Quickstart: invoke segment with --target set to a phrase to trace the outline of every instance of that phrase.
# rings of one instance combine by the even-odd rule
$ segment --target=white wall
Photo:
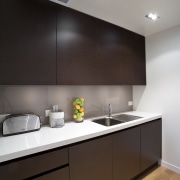
[[[162,165],[179,173],[180,173],[180,26],[146,37],[146,59],[147,81],[147,86],[133,86],[133,92],[134,110],[151,112],[155,112],[162,113],[163,127],[163,131],[162,160]]]

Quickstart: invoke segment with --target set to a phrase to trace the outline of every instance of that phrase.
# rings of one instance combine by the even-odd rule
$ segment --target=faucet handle
[[[112,105],[110,104],[108,105],[109,117],[111,117],[112,113]]]

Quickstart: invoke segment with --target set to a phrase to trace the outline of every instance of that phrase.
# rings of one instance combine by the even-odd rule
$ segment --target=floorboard
[[[153,171],[142,178],[140,179],[143,180],[180,180],[180,174],[174,172],[164,167],[160,166],[155,169]]]

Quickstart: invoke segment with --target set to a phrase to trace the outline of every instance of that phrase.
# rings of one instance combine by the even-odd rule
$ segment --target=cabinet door
[[[69,180],[69,167],[65,167],[65,168],[60,169],[47,174],[39,177],[37,178],[33,178],[33,180]]]
[[[145,85],[146,83],[146,77],[145,52],[145,37],[137,34],[130,31],[126,31],[125,34],[125,56],[125,67],[127,67],[127,70],[125,71],[125,75],[128,79],[127,80],[128,84],[139,85]]]
[[[145,63],[145,38],[142,36],[119,27],[109,23],[98,20],[98,25],[98,50],[99,72],[99,84],[105,84],[114,85],[118,84],[127,85],[146,84]]]
[[[47,152],[40,154],[31,156],[26,158],[26,157],[19,160],[16,160],[12,162],[8,163],[4,163],[4,165],[1,165],[0,163],[0,175],[1,179],[6,180],[4,179],[12,180],[10,179],[17,180],[24,179],[35,176],[42,173],[55,169],[68,164],[68,148],[64,148],[64,149],[53,150],[49,152]]]
[[[140,126],[132,128],[116,133],[118,134],[113,135],[113,180],[118,180],[122,179],[123,180],[127,180],[131,179],[140,173]]]
[[[121,28],[106,22],[98,20],[98,30],[97,28],[98,35],[98,44],[97,48],[99,67],[99,84],[106,84],[110,85],[117,84],[127,84],[127,80],[125,75],[125,71],[127,71],[127,67],[125,67],[125,62],[126,60],[124,55],[125,51],[124,44],[125,44],[125,40],[124,36],[125,34],[125,30]]]
[[[89,141],[76,145],[73,146],[69,148],[69,155],[70,175],[70,179],[73,180],[112,180],[112,136],[107,136],[109,137],[104,137],[97,139]]]
[[[0,75],[0,85],[27,85],[56,84],[56,13],[53,7],[50,6],[50,4],[33,0],[28,1],[18,0],[9,0],[7,1],[0,1],[0,20],[1,24],[0,33],[0,68],[1,66]]]
[[[161,119],[153,121],[141,125],[141,172],[142,172],[154,164],[158,162],[161,158],[161,154],[162,134],[162,130]]]
[[[76,11],[66,8],[59,8],[58,12],[57,21],[57,84],[74,85],[82,85],[97,84],[98,70],[97,62],[96,45],[96,19],[92,17]]]

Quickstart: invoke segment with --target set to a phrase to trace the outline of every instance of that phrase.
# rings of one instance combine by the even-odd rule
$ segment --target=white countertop
[[[5,137],[0,136],[0,162],[2,162],[10,160],[39,152],[67,145],[81,141],[106,134],[120,130],[137,125],[150,121],[161,118],[161,114],[157,114],[147,113],[143,112],[131,111],[132,112],[120,113],[118,114],[127,114],[144,117],[137,120],[135,120],[125,123],[115,125],[108,127],[92,122],[91,123],[92,119],[85,119],[82,123],[70,122],[65,123],[65,127],[59,128],[41,127],[40,131],[36,131],[34,132]]]

